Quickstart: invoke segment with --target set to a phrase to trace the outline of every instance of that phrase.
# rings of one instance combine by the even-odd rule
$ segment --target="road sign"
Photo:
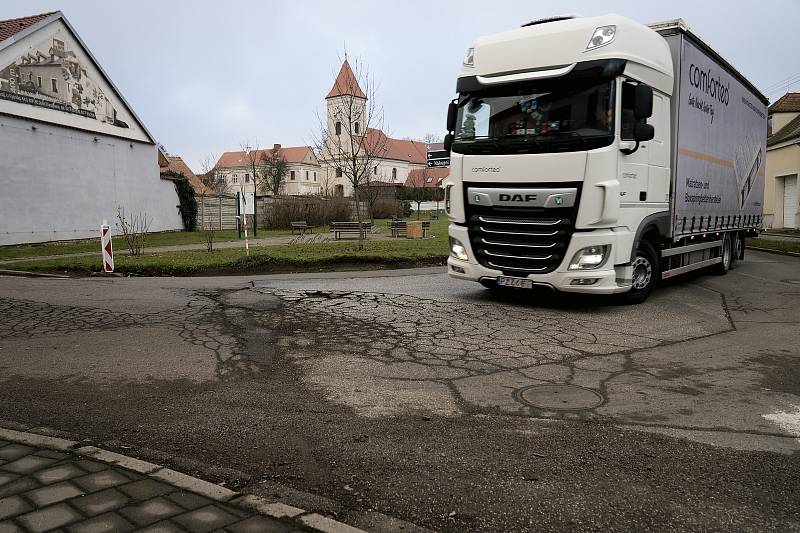
[[[439,150],[435,151],[427,151],[427,168],[442,168],[449,167],[450,161],[450,152],[443,150]]]
[[[240,203],[240,214],[247,215],[255,215],[255,192],[245,192],[239,195]]]
[[[101,226],[101,244],[103,260],[103,268],[104,272],[110,273],[114,271],[113,252],[112,241],[109,227],[106,223]]]

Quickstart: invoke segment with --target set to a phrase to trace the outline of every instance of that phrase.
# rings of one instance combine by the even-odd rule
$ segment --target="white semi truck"
[[[582,18],[560,17],[531,22],[517,29],[479,39],[467,52],[457,84],[458,98],[450,103],[445,148],[452,152],[446,194],[450,241],[449,274],[456,278],[478,281],[489,287],[529,288],[539,285],[562,291],[605,294],[624,293],[627,302],[643,302],[659,280],[709,266],[722,274],[744,256],[744,237],[761,229],[768,100],[730,64],[687,28],[681,19],[647,26],[618,15]]]

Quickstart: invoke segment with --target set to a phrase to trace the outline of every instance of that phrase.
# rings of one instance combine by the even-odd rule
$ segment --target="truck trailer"
[[[447,272],[455,278],[477,281],[490,288],[543,286],[560,291],[620,295],[629,303],[643,302],[660,280],[698,269],[712,269],[722,275],[744,256],[744,238],[761,230],[767,127],[767,99],[752,83],[679,20],[645,25],[618,15],[594,17],[556,17],[530,22],[515,30],[479,38],[465,56],[456,87],[459,96],[449,104],[445,148],[451,152],[450,175],[445,185],[445,205],[449,218],[450,253]]]

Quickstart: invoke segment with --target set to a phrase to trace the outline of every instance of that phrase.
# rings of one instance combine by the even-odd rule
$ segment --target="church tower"
[[[326,97],[327,117],[327,124],[329,136],[360,136],[365,134],[365,129],[367,102],[367,98],[360,86],[357,78],[346,58],[333,85]]]

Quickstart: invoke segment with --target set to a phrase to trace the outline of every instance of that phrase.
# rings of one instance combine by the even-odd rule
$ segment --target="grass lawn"
[[[0,246],[0,260],[33,257],[50,256],[90,252],[100,252],[100,239],[99,238],[74,241],[50,242],[46,243]],[[194,232],[178,231],[180,232],[169,232],[153,233],[148,236],[145,242],[145,248],[165,246],[195,244],[199,246],[205,244],[204,234],[198,231]],[[215,242],[238,241],[238,232],[234,230],[223,230],[216,233]],[[263,238],[289,235],[292,230],[271,230],[259,229],[257,238]],[[115,252],[128,251],[123,237],[115,235],[112,239]],[[314,233],[327,232],[327,227],[314,228]],[[252,239],[252,230],[248,231]]]
[[[778,229],[771,229],[765,230],[765,232],[790,236],[796,236],[800,237],[800,229],[784,228]]]
[[[153,252],[134,257],[120,254],[114,256],[116,272],[144,275],[178,275],[256,273],[260,272],[325,269],[334,267],[363,265],[376,266],[404,266],[444,264],[448,255],[447,218],[431,221],[430,238],[421,240],[404,239],[380,240],[366,240],[364,250],[357,250],[357,240],[347,240],[331,242],[257,246],[251,247],[250,257],[245,256],[243,242],[241,248],[215,250],[211,253],[201,250],[194,250],[158,253]],[[84,274],[100,270],[101,266],[99,256],[64,257],[26,262],[16,262],[10,267],[16,270],[77,273]],[[388,234],[388,229],[385,221],[375,221],[376,227],[381,234]],[[187,241],[162,241],[158,244],[185,244]],[[98,247],[93,242],[89,252]],[[183,233],[198,237],[200,233]],[[259,237],[270,232],[259,231]],[[321,228],[321,233],[327,233],[327,228]],[[57,255],[46,253],[39,255]]]
[[[775,240],[756,238],[749,238],[745,240],[748,247],[755,247],[786,252],[800,253],[800,241],[780,240]]]

